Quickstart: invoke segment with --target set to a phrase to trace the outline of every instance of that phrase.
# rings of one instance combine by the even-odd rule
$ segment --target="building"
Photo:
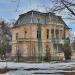
[[[34,60],[37,61],[41,61],[45,60],[48,61],[58,59],[63,59],[64,56],[63,53],[61,46],[61,43],[64,43],[64,38],[68,38],[69,36],[69,28],[65,23],[60,16],[56,16],[55,14],[50,12],[46,13],[38,12],[40,11],[34,11],[32,10],[28,12],[23,14],[19,15],[19,17],[12,29],[12,50],[11,57],[14,58],[18,58],[18,60],[20,56],[21,57],[28,61]]]

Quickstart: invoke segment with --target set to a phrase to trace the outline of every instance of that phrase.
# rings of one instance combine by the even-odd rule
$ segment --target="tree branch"
[[[61,0],[62,4],[71,12],[71,14],[75,16],[75,13],[65,4],[63,0]]]

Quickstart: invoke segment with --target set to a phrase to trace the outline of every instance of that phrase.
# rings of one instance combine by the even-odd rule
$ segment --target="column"
[[[54,25],[54,39],[56,39],[56,27]]]
[[[50,25],[49,31],[50,43],[50,47],[51,59],[53,58],[54,50],[52,38],[52,34],[51,29],[52,31],[53,27],[54,26]],[[53,32],[53,34],[54,34],[54,33]]]

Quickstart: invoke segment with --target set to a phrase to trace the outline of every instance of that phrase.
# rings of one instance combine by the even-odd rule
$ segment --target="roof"
[[[63,23],[65,28],[68,29],[70,29],[67,25],[63,20],[61,16],[58,16],[58,17],[62,23]]]
[[[23,14],[19,15],[20,16],[30,13],[34,12],[37,13],[43,14],[47,14],[52,13],[50,14],[54,14],[56,13],[48,12],[42,12],[34,10],[31,10]]]
[[[64,24],[65,28],[70,29],[63,20],[61,16],[58,16],[54,14],[56,13],[48,12],[43,12],[32,10],[30,11],[29,11],[23,14],[19,15],[19,17],[15,24],[15,25],[18,24],[18,20],[19,20],[24,17],[24,16],[32,13],[33,11],[33,13],[45,15],[45,16],[50,13],[51,15],[55,16],[58,21]],[[29,21],[28,20],[28,22],[29,22]]]

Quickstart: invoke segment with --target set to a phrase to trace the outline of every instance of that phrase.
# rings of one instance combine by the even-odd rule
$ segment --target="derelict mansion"
[[[32,11],[34,10],[30,11],[26,13],[19,15],[19,17],[14,26],[12,29],[12,48],[11,57],[16,57],[18,53],[19,55],[20,53],[20,56],[24,57],[28,60],[32,58],[34,60],[36,60],[36,58],[40,59],[42,56],[42,59],[46,58],[46,57],[50,59],[53,59],[51,58],[56,57],[56,54],[59,58],[59,52],[60,54],[60,59],[64,58],[63,57],[63,54],[61,46],[62,43],[64,43],[63,39],[69,37],[69,29],[68,27],[64,22],[60,16],[56,16],[55,14],[50,12],[46,13],[44,13],[37,11]]]

